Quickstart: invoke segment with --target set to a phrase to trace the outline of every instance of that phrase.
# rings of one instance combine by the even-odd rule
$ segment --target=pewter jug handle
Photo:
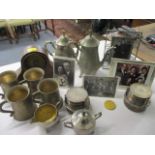
[[[95,119],[95,120],[101,117],[102,116],[102,112],[100,112],[94,115]]]
[[[112,53],[113,51],[111,50],[117,48],[115,46],[111,46],[106,52],[103,57],[102,61],[100,62],[102,66],[103,63],[104,65],[104,63],[107,58],[108,54],[112,56],[113,56],[114,53]]]
[[[1,99],[4,99],[5,97],[5,95],[1,93],[0,92]]]
[[[56,49],[55,44],[54,42],[50,41],[45,41],[44,47],[51,56],[53,56],[52,52],[49,51],[47,47],[48,45],[52,45],[53,48]]]
[[[7,103],[7,101],[4,101],[0,103],[0,111],[3,113],[10,113],[10,116],[13,116],[14,112],[14,111],[9,110],[5,110],[2,108],[5,103]]]
[[[64,126],[68,128],[73,128],[73,126],[72,122],[66,121],[65,123],[64,121]]]
[[[38,91],[37,91],[33,93],[32,96],[34,102],[36,103],[43,104],[43,102],[41,99],[41,102],[40,100],[41,98],[42,100],[42,98],[42,94]],[[39,98],[39,99],[36,99],[37,95]]]
[[[80,50],[78,43],[74,42],[70,42],[70,45],[74,45],[76,48],[75,58],[76,60],[79,54],[79,50]]]

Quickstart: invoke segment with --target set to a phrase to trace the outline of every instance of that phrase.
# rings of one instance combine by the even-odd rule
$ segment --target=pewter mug
[[[66,57],[77,58],[79,49],[78,48],[77,44],[75,43],[69,38],[68,37],[65,33],[64,31],[63,33],[60,37],[56,42],[48,41],[46,41],[44,47],[49,54],[53,56],[53,55],[48,49],[48,45],[52,45],[52,46],[54,50],[55,56],[61,56]],[[74,52],[73,47],[76,47],[76,53]]]
[[[85,37],[85,38],[80,41],[79,50],[80,52],[80,56],[78,62],[79,65],[81,70],[81,75],[83,74],[94,75],[98,69],[102,66],[104,59],[104,57],[102,61],[99,60],[99,56],[98,52],[99,42],[91,32],[90,34]]]
[[[1,95],[3,99],[5,95],[5,94],[9,88],[11,88],[13,86],[18,84],[17,76],[16,72],[12,71],[5,71],[1,73],[0,76],[0,84],[4,93],[3,95],[1,92],[0,97]]]
[[[87,134],[92,134],[94,132],[96,125],[96,119],[97,119],[102,116],[102,113],[100,112],[94,115],[89,111],[85,109],[80,110],[76,111],[75,111],[72,116],[71,119],[71,121],[68,121],[64,122],[64,126],[69,128],[73,128],[76,134],[84,135]]]
[[[27,86],[20,85],[16,85],[11,88],[6,92],[6,97],[5,95],[6,100],[1,103],[0,104],[0,111],[3,113],[10,113],[10,115],[14,117],[14,119],[18,120],[19,121],[23,121],[33,117],[36,107],[36,106],[33,101],[32,96],[31,96],[29,88],[25,87]],[[8,102],[12,103],[11,104],[12,110],[4,110],[3,107],[4,104]]]
[[[38,123],[39,126],[40,124],[40,126],[45,128],[48,129],[55,125],[57,122],[58,124],[59,118],[58,111],[57,107],[51,104],[46,104],[46,103],[44,104],[39,106],[36,110],[34,114],[34,117],[32,119],[32,123]]]
[[[33,97],[37,102],[37,100],[41,103],[48,103],[53,104],[59,108],[61,108],[63,103],[62,102],[62,98],[60,96],[58,85],[56,81],[54,79],[50,78],[46,78],[46,79],[41,80],[38,85],[37,87],[37,91],[33,93]],[[42,101],[39,101],[40,100]]]
[[[29,69],[24,72],[23,76],[24,80],[19,82],[20,84],[27,83],[27,84],[29,88],[31,93],[35,92],[37,90],[37,86],[40,80],[42,80],[44,78],[44,74],[45,74],[44,70],[38,67],[33,67]]]

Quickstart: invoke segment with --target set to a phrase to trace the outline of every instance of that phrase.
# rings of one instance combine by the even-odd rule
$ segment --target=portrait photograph
[[[67,87],[69,86],[73,86],[74,84],[74,80],[75,64],[75,60],[71,58],[59,57],[54,57],[54,76],[57,80],[59,84],[59,86]]]
[[[134,83],[140,83],[150,85],[154,76],[155,64],[151,63],[144,62],[138,61],[132,61],[128,60],[128,61],[121,59],[123,60],[113,58],[112,61],[112,68],[116,68],[113,71],[113,76],[117,76],[120,77],[120,81],[119,85],[124,86],[129,86]]]
[[[118,78],[116,77],[104,77],[88,76],[84,76],[84,87],[87,91],[90,97],[91,96],[106,97],[114,97],[116,92],[116,88],[118,83]]]

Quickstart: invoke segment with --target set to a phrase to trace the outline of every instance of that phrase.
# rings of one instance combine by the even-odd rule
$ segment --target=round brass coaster
[[[108,100],[104,102],[104,107],[109,110],[113,110],[117,107],[116,106],[115,102],[111,100]]]

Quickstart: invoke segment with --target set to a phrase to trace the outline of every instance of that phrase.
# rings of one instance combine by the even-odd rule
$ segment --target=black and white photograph
[[[84,88],[89,92],[87,93],[91,96],[106,97],[114,97],[116,92],[116,88],[118,83],[118,78],[116,77],[104,77],[88,76],[84,76]]]
[[[134,83],[140,83],[150,85],[152,82],[152,78],[154,77],[155,65],[154,63],[150,63],[138,61],[133,61],[113,58],[112,61],[112,68],[111,72],[114,72],[111,75],[120,77],[120,81],[119,85],[122,86],[129,86]]]
[[[63,58],[55,57],[54,60],[54,76],[57,80],[59,84],[59,86],[67,87],[69,86],[73,86],[74,84],[74,76],[75,64],[75,60],[70,58]]]

